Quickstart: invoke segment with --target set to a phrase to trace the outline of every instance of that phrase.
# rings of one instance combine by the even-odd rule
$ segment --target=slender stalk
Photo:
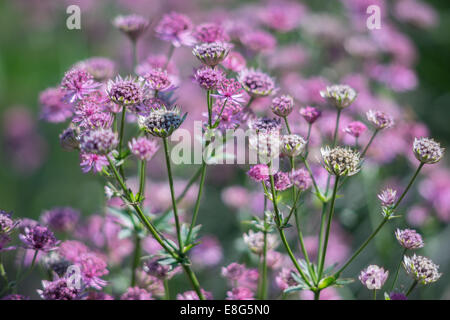
[[[138,204],[132,203],[131,205],[135,210],[144,225],[149,231],[155,239],[167,253],[169,253],[172,257],[178,261],[180,258],[178,254],[165,243],[167,243],[159,233],[153,225],[147,218]],[[200,289],[200,286],[197,279],[195,275],[189,266],[185,264],[181,264],[193,287],[196,292],[201,300],[204,300],[205,298]],[[107,156],[110,166],[116,179],[123,190],[125,195],[125,200],[129,201],[129,191],[115,167],[110,157]]]
[[[266,298],[266,294],[267,288],[266,290],[267,284],[267,241],[268,233],[266,229],[264,232],[264,242],[262,260],[262,279],[261,294],[260,299],[264,300]],[[266,216],[264,212],[264,224],[266,224]]]
[[[178,243],[180,250],[183,250],[183,240],[181,236],[181,227],[180,223],[177,209],[177,205],[175,196],[173,178],[171,167],[171,163],[170,158],[168,144],[168,139],[165,137],[163,140],[165,155],[167,169],[170,189],[171,197],[172,201],[172,205],[175,221],[176,231],[177,235]]]
[[[200,184],[198,192],[197,199],[195,205],[191,223],[189,229],[189,231],[187,237],[187,243],[189,243],[192,233],[193,229],[195,226],[200,206],[201,199],[203,191],[205,181],[206,173],[206,163],[203,159],[203,162],[201,168],[201,173]]]
[[[283,117],[284,121],[285,121],[286,127],[288,133],[291,134],[291,130],[288,122],[287,117]]]
[[[361,153],[361,158],[365,158],[364,157],[369,148],[379,131],[379,129],[376,129],[373,133],[369,141]]]
[[[281,227],[281,220],[278,208],[275,191],[274,184],[274,179],[273,175],[270,175],[270,183],[271,187],[272,201],[275,213],[276,223],[278,231],[279,231],[280,237],[287,252],[294,265],[302,278],[309,287],[311,287],[311,285],[309,281],[301,268],[290,247],[285,236],[284,230]]]
[[[208,122],[209,128],[212,128],[212,107],[210,101],[211,103],[211,90],[207,90],[207,99],[208,117]]]
[[[144,160],[142,160],[140,164],[140,180],[139,189],[138,193],[137,198],[139,202],[144,200],[143,199],[145,194],[145,189],[146,171],[146,161]]]
[[[132,52],[133,64],[131,70],[131,72],[135,71],[133,69],[137,66],[138,62],[137,49],[137,41],[132,41]]]
[[[138,268],[140,262],[141,246],[141,240],[138,234],[135,234],[135,246],[134,250],[132,268],[131,283],[131,287],[134,287],[136,283],[136,272]]]
[[[378,300],[376,299],[377,297],[377,290],[372,290],[374,291],[373,296],[373,300]]]
[[[359,254],[368,244],[376,235],[386,223],[389,219],[389,217],[385,217],[376,229],[358,249],[346,263],[334,274],[337,279],[340,275],[348,266]]]
[[[187,184],[181,193],[176,199],[176,202],[179,203],[186,195],[192,186],[201,174],[202,170],[202,167],[200,167],[194,174],[188,182]],[[170,212],[172,208],[170,207],[164,211],[162,215],[164,215]]]
[[[307,160],[306,158],[307,157],[303,158],[303,162],[311,178],[314,188],[319,199],[323,202],[323,201],[320,190],[314,176]]]
[[[405,247],[402,253],[401,257],[396,270],[395,276],[393,282],[391,286],[391,292],[394,289],[396,282],[398,278],[400,269],[403,259],[403,258],[406,253],[408,249],[406,248]]]
[[[166,277],[163,281],[164,287],[164,299],[166,300],[170,300],[170,294],[169,287],[169,283],[167,278]]]
[[[131,205],[135,210],[138,216],[144,225],[150,232],[160,245],[170,254],[176,259],[178,259],[178,255],[167,245],[165,240],[163,240],[156,229],[153,225],[148,219],[143,212],[139,205],[135,203],[131,203]],[[109,156],[107,156],[108,162],[109,160],[110,167],[116,179],[124,192],[124,196],[125,200],[130,201],[130,197],[129,190],[125,184],[122,179]]]
[[[124,106],[122,106],[122,113],[120,123],[119,142],[118,147],[119,157],[123,156],[122,155],[122,149],[124,137],[125,125],[126,107]],[[120,172],[122,177],[124,177],[123,167],[122,164],[119,168]]]
[[[305,150],[305,154],[304,158],[307,159],[309,152],[309,145],[311,133],[312,126],[309,122],[308,124],[308,128],[306,140]]]
[[[408,295],[414,290],[418,283],[417,279],[416,281],[415,279],[414,281],[408,290],[406,294],[406,296],[410,296]]]
[[[423,167],[425,163],[421,162],[413,176],[406,188],[400,197],[397,202],[394,206],[392,210],[394,211],[398,206],[405,196],[413,184],[418,175],[420,171]]]
[[[195,275],[189,266],[188,266],[184,264],[182,266],[190,281],[200,300],[205,300],[205,298],[200,288],[200,285]]]
[[[337,194],[337,189],[340,176],[336,175],[331,201],[329,214],[328,216],[327,229],[326,227],[325,237],[321,254],[322,257],[319,265],[318,274],[318,279],[321,279],[323,271],[325,258],[326,258],[326,255],[328,243],[332,220],[334,213],[336,196]]]
[[[333,149],[336,145],[338,137],[338,132],[340,119],[341,113],[341,109],[338,109],[337,112],[336,118],[335,129],[333,137],[333,139],[332,147]],[[332,175],[328,175],[325,194],[327,197],[328,193],[330,184],[331,176]]]
[[[322,204],[321,220],[319,232],[319,241],[318,248],[317,261],[317,265],[319,265],[323,262],[321,262],[322,256],[320,253],[322,252],[324,235],[326,219],[326,203]]]

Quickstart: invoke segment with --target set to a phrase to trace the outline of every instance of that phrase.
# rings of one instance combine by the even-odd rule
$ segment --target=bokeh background
[[[16,217],[38,218],[42,211],[57,206],[71,206],[78,209],[86,216],[103,211],[105,200],[101,178],[90,174],[83,174],[79,167],[79,157],[74,153],[62,152],[57,137],[67,124],[50,124],[40,120],[39,93],[48,87],[57,85],[68,68],[78,61],[94,56],[104,56],[118,61],[122,75],[130,70],[129,43],[125,37],[112,27],[111,21],[119,13],[138,13],[150,18],[153,27],[164,13],[174,10],[190,15],[195,24],[237,16],[238,8],[247,8],[247,14],[251,14],[252,8],[265,6],[261,1],[161,1],[98,1],[66,1],[2,0],[0,4],[0,106],[0,208],[13,212]],[[384,1],[386,10],[396,27],[411,41],[417,57],[411,67],[417,79],[417,86],[395,93],[395,101],[401,101],[404,112],[414,111],[414,117],[427,125],[431,135],[447,147],[450,142],[449,109],[450,103],[450,65],[448,61],[450,54],[450,4],[446,1],[430,0],[426,3],[435,9],[432,24],[424,28],[398,19],[393,11],[394,1]],[[200,219],[206,233],[217,237],[223,250],[223,258],[218,265],[203,272],[199,277],[202,284],[220,298],[227,284],[219,275],[221,266],[236,261],[253,263],[251,258],[242,252],[241,233],[246,230],[240,222],[247,214],[222,202],[224,188],[235,185],[249,185],[243,170],[228,167],[212,168],[209,174]],[[347,205],[343,200],[338,207],[342,230],[348,246],[360,244],[380,218],[375,196],[381,184],[391,175],[407,176],[411,171],[404,159],[396,161],[386,170],[375,169],[369,170],[347,189],[354,202],[368,200],[370,205],[359,208],[342,209]],[[434,207],[425,205],[426,217],[415,226],[423,233],[427,246],[423,251],[424,255],[430,256],[439,264],[444,275],[439,282],[417,293],[418,298],[450,298],[450,253],[448,246],[450,240],[449,213],[437,215]],[[383,231],[377,239],[349,270],[347,274],[355,274],[370,262],[392,268],[398,262],[400,249],[392,235],[396,222]],[[294,32],[286,33],[274,33],[280,46],[297,41],[311,52],[308,65],[298,69],[298,73],[319,74],[326,77],[329,57],[317,54],[321,43],[309,42]],[[331,1],[303,0],[302,4],[309,8],[309,12],[323,12],[346,21],[349,5],[378,3],[378,1]],[[179,103],[188,110],[204,100],[202,91],[186,80],[186,84],[178,92]],[[139,44],[139,55],[142,59],[151,53],[167,53],[167,44],[155,38],[150,30]],[[187,80],[197,64],[186,47],[175,52],[174,61],[181,71],[181,77]],[[65,9],[71,4],[78,4],[81,8],[82,30],[67,30]],[[347,288],[338,291],[343,298],[367,297],[367,292],[356,282]],[[150,183],[163,181],[163,163],[157,159],[151,170]],[[176,175],[187,180],[195,167],[176,167]],[[417,192],[408,201],[404,214],[417,202],[424,201]],[[32,296],[38,285],[38,278],[29,280],[27,291]],[[188,288],[182,279],[176,279],[174,287]],[[183,98],[183,92],[195,91],[195,97]]]

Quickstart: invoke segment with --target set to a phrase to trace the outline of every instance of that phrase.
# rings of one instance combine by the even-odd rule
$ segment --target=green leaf
[[[318,285],[318,289],[321,290],[326,288],[332,285],[336,282],[336,280],[334,276],[330,276],[321,280]]]

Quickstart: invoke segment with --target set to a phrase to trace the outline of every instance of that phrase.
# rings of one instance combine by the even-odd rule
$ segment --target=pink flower
[[[91,168],[94,173],[100,172],[102,171],[104,167],[109,165],[109,163],[106,157],[107,156],[90,153],[82,153],[80,154],[81,160],[80,165],[83,172],[84,173],[90,172]]]
[[[210,43],[220,41],[220,42],[225,41],[229,41],[229,38],[222,26],[216,23],[204,23],[197,26],[193,34],[196,40],[203,43]]]
[[[235,72],[239,72],[243,70],[246,66],[246,61],[245,59],[239,52],[235,51],[231,51],[222,63],[222,66]]]
[[[91,252],[89,252],[81,255],[76,263],[80,266],[84,283],[88,286],[96,289],[100,289],[106,285],[108,282],[100,278],[101,277],[109,273],[106,262],[96,254]]]
[[[255,52],[266,52],[271,51],[275,48],[276,44],[276,39],[270,33],[260,30],[255,31],[251,31],[244,34],[241,38],[242,44],[252,51]]]
[[[65,121],[72,116],[72,106],[64,100],[65,94],[60,88],[49,88],[44,91],[40,93],[39,100],[41,107],[41,118],[48,122],[57,123]]]
[[[358,121],[355,121],[350,123],[342,130],[345,132],[356,138],[359,138],[363,132],[364,133],[367,129],[367,127],[362,123]]]
[[[143,137],[136,138],[134,138],[128,144],[131,151],[138,159],[143,160],[150,161],[156,152],[158,151],[159,147],[156,141]]]
[[[84,95],[88,95],[97,89],[101,85],[95,82],[92,75],[85,70],[81,68],[73,68],[66,72],[61,82],[61,88],[66,95],[67,99],[72,103],[78,100],[82,100]]]
[[[171,12],[171,13],[164,15],[162,19],[156,27],[155,30],[156,34],[160,39],[171,42],[173,46],[178,47],[182,45],[190,46],[195,43],[195,40],[191,33],[192,29],[192,23],[190,19],[186,16],[182,14],[175,12]]]
[[[236,287],[238,288],[233,288],[232,290],[227,292],[227,296],[226,300],[254,300],[254,293],[249,289],[245,287]]]

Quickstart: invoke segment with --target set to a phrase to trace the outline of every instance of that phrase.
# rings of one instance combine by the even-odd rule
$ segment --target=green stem
[[[208,117],[208,122],[209,128],[212,128],[212,114],[211,97],[211,90],[207,90],[207,99]]]
[[[143,201],[145,193],[145,189],[146,171],[146,161],[144,160],[141,161],[140,170],[140,180],[139,191],[137,196],[138,202]]]
[[[305,153],[305,154],[304,158],[307,159],[309,152],[309,145],[311,133],[312,126],[309,122],[308,124],[308,128],[306,140]]]
[[[325,238],[321,255],[322,256],[318,271],[318,278],[320,282],[320,280],[322,276],[327,249],[332,220],[334,214],[335,202],[337,193],[337,189],[340,176],[336,175],[334,185],[331,201],[329,215],[328,214],[328,219],[327,226],[325,234]]]
[[[275,213],[276,223],[278,231],[279,231],[280,237],[287,252],[291,260],[302,278],[309,287],[311,287],[311,285],[309,281],[301,268],[290,247],[285,236],[284,230],[281,227],[281,220],[278,208],[274,184],[274,179],[273,175],[270,175],[270,183],[271,187],[272,201]],[[269,168],[271,167],[270,165]],[[270,171],[271,173],[271,168]]]
[[[138,268],[140,262],[141,246],[141,240],[139,235],[137,234],[135,234],[135,245],[133,257],[132,271],[131,280],[131,287],[134,287],[136,283],[136,272]]]
[[[314,176],[307,160],[306,157],[304,158],[302,158],[304,164],[311,178],[317,196],[322,203],[324,203],[323,197],[318,186]]]
[[[336,279],[340,276],[340,275],[348,266],[359,254],[368,244],[376,235],[381,229],[389,219],[389,217],[385,217],[380,224],[376,229],[367,239],[352,256],[334,275]]]
[[[321,220],[319,232],[317,260],[317,265],[319,265],[322,263],[321,260],[322,258],[321,251],[322,253],[324,235],[326,219],[326,203],[323,203],[322,205]]]
[[[125,106],[122,106],[122,112],[120,125],[119,140],[118,148],[119,156],[120,158],[122,155],[122,150],[124,135],[125,124],[126,108]],[[123,167],[122,164],[119,168],[120,172],[122,177],[124,177]]]
[[[425,163],[421,162],[413,176],[408,185],[400,197],[397,202],[394,206],[392,210],[394,211],[398,206],[405,196],[413,184],[418,175],[420,171],[423,167]]]
[[[138,204],[132,202],[131,205],[135,210],[144,225],[150,232],[155,239],[167,253],[169,253],[175,260],[179,261],[180,258],[178,254],[171,249],[166,243],[169,243],[161,237],[157,229],[153,225],[147,218]],[[196,292],[201,300],[205,299],[203,294],[201,293],[200,286],[196,277],[191,268],[183,263],[181,264],[193,287]],[[130,196],[129,191],[115,167],[110,157],[107,156],[110,166],[116,179],[123,190],[125,195],[125,199],[128,201],[130,200]]]
[[[217,118],[212,126],[212,128],[216,128],[220,123],[221,117],[224,111],[228,98],[227,97],[224,101],[224,102],[218,115]]]
[[[332,147],[333,148],[335,147],[337,142],[339,125],[341,113],[342,110],[338,108],[337,113],[335,127],[335,131],[334,131]],[[327,180],[325,195],[327,196],[328,194],[330,184],[331,176],[329,173]]]
[[[399,274],[399,273],[403,259],[403,258],[406,253],[408,249],[406,248],[405,247],[402,253],[401,257],[396,270],[395,276],[393,282],[391,286],[391,291],[393,290],[397,281]]]
[[[201,290],[200,285],[195,275],[189,266],[188,266],[184,264],[182,266],[190,281],[200,300],[205,300],[205,298]]]
[[[200,167],[191,178],[188,182],[181,194],[176,198],[176,202],[179,203],[186,195],[192,186],[201,174],[202,170],[202,167]],[[171,206],[164,211],[162,215],[166,215],[167,214],[171,211]]]
[[[288,122],[287,117],[283,117],[284,121],[285,121],[286,127],[288,134],[291,134],[291,130]]]
[[[417,279],[416,281],[415,279],[414,281],[408,290],[406,294],[407,298],[408,297],[410,293],[414,290],[418,283]]]
[[[207,166],[205,161],[203,160],[201,171],[200,184],[198,192],[197,199],[195,205],[192,219],[187,237],[187,243],[189,243],[192,233],[193,229],[195,226],[200,206],[201,199],[203,191],[205,180],[206,174],[206,170]]]
[[[373,296],[373,300],[376,300],[377,296],[377,290],[372,290],[374,291]]]
[[[170,295],[168,279],[166,276],[166,279],[165,277],[163,281],[164,287],[164,299],[166,300],[170,300]]]
[[[181,228],[177,209],[177,205],[175,196],[173,178],[172,174],[170,158],[168,144],[168,140],[166,136],[163,140],[165,155],[167,169],[170,189],[172,203],[172,207],[174,215],[175,221],[176,230],[178,241],[179,249],[183,251],[183,241],[181,235]]]
[[[361,158],[365,158],[364,157],[369,148],[379,131],[379,129],[376,129],[372,135],[369,141],[362,152],[361,153]]]

